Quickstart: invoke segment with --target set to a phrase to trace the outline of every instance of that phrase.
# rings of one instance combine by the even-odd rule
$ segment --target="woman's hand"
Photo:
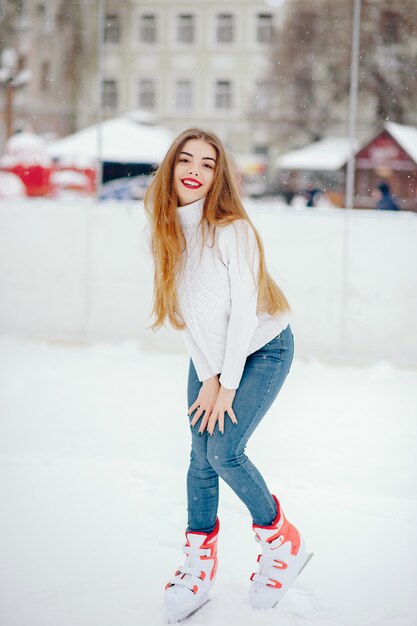
[[[220,434],[224,434],[224,416],[226,412],[234,424],[238,423],[232,408],[232,404],[237,390],[230,390],[220,386],[217,398],[211,414],[207,413],[205,415],[200,426],[199,432],[204,432],[206,427],[211,437],[213,435],[216,423],[218,422],[218,426]]]
[[[200,389],[197,399],[188,410],[189,416],[197,407],[198,409],[191,422],[193,428],[203,414],[209,415],[211,412],[216,402],[220,387],[218,376],[217,376],[204,380]],[[202,432],[200,428],[200,432]]]

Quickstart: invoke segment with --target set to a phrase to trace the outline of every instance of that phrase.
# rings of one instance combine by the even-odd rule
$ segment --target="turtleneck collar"
[[[179,219],[181,226],[186,227],[194,226],[200,222],[205,201],[205,197],[191,203],[187,205],[183,206],[177,208],[178,214]]]

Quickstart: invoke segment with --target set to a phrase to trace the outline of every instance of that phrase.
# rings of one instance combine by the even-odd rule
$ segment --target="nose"
[[[194,168],[190,166],[189,170],[189,174],[193,174],[194,172],[194,175],[198,176],[198,173],[197,166]]]

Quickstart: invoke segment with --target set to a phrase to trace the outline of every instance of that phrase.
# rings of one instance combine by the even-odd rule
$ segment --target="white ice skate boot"
[[[261,526],[253,524],[256,537],[262,548],[262,554],[258,556],[259,568],[257,573],[253,573],[251,577],[251,584],[249,599],[252,606],[257,609],[264,609],[274,607],[279,601],[308,562],[313,555],[306,552],[304,541],[299,532],[285,517],[275,496],[273,496],[276,502],[278,512],[276,518],[271,526]]]
[[[209,591],[214,584],[217,568],[217,541],[219,529],[219,520],[217,519],[215,529],[210,533],[186,531],[186,542],[183,547],[186,557],[184,566],[179,567],[174,576],[167,584],[165,588],[164,602],[168,613],[168,622],[172,623],[184,620],[203,606],[209,599]]]

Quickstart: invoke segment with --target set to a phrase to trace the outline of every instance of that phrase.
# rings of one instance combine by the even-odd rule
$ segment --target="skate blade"
[[[303,565],[299,571],[297,575],[298,576],[303,570],[309,562],[313,556],[314,554],[315,553],[310,553],[307,558]]]
[[[296,579],[301,573],[314,555],[314,553],[309,553],[304,563],[298,572],[291,581],[288,586],[287,592],[292,585]],[[280,600],[279,600],[272,605],[272,608],[275,608],[277,606],[282,598],[280,598]]]
[[[168,619],[168,624],[178,623],[182,623],[189,619],[194,615],[207,604],[210,600],[210,598],[209,598],[199,606],[196,608],[191,612],[183,617],[180,618]]]

